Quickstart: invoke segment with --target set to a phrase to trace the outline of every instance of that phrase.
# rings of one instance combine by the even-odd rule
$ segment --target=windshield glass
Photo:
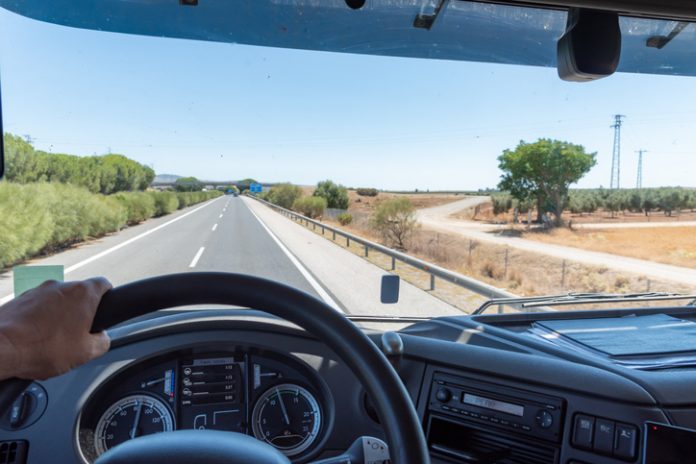
[[[239,272],[278,280],[311,293],[349,315],[432,316],[471,313],[488,298],[590,293],[694,292],[696,279],[696,198],[695,181],[696,112],[688,104],[696,99],[693,77],[622,73],[588,84],[561,82],[555,68],[463,61],[479,59],[462,39],[455,48],[450,37],[465,20],[483,27],[491,10],[457,1],[458,6],[434,36],[419,35],[420,52],[395,52],[396,57],[293,49],[140,36],[80,29],[46,23],[0,9],[0,63],[6,176],[0,183],[0,300],[4,302],[44,278],[80,279],[103,274],[115,285],[161,274],[207,271]],[[622,18],[628,53],[619,70],[690,75],[696,61],[656,59],[655,49],[692,54],[695,29],[691,24]],[[510,8],[510,16],[500,16],[529,42],[501,36],[486,61],[554,65],[546,56],[564,30],[566,12]],[[381,303],[382,276],[401,276],[398,304]],[[534,23],[534,10],[544,21],[543,31],[526,31],[525,20]],[[532,49],[526,43],[539,45],[538,58],[511,59]],[[423,46],[436,50],[440,42],[443,52],[423,59]],[[370,44],[352,37],[362,54]]]

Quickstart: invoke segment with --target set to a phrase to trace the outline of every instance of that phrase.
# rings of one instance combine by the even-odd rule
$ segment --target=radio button
[[[531,427],[527,425],[523,425],[522,428],[525,431],[531,431]]]
[[[477,418],[479,418],[479,414],[474,412],[471,412],[469,413],[470,417]]]
[[[572,442],[573,445],[579,448],[592,449],[595,423],[595,418],[590,416],[580,415],[576,415],[575,418]]]
[[[510,423],[508,420],[501,419],[500,421],[501,425],[507,426],[511,424]]]
[[[451,399],[452,395],[450,390],[444,387],[442,387],[437,390],[436,395],[436,399],[441,402],[445,403],[449,401]]]
[[[498,423],[501,421],[496,417],[492,417],[491,416],[490,421],[494,423]]]

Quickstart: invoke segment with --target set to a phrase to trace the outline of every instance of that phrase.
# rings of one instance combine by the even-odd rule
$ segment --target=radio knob
[[[539,410],[535,418],[537,423],[541,428],[545,429],[549,428],[553,425],[554,419],[552,415],[548,411],[544,410]]]
[[[441,386],[436,393],[436,399],[441,402],[445,403],[449,401],[451,399],[452,395],[450,390],[446,388],[442,387]]]

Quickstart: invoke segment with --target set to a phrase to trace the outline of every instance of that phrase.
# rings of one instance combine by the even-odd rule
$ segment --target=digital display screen
[[[687,429],[661,424],[647,422],[645,429],[645,448],[643,464],[680,464],[694,462],[696,455],[696,430]]]
[[[519,405],[513,404],[471,394],[465,393],[461,400],[463,403],[501,412],[520,417],[524,416],[524,407]]]

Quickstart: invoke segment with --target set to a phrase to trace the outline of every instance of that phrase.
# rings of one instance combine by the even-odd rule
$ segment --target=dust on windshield
[[[470,313],[489,298],[588,293],[696,292],[696,185],[693,181],[696,113],[680,103],[696,99],[694,78],[621,73],[590,84],[563,83],[552,68],[332,53],[146,37],[83,30],[43,23],[0,9],[0,57],[5,174],[0,186],[0,302],[48,278],[74,280],[103,274],[116,285],[160,274],[209,271],[239,272],[277,280],[309,292],[339,310],[352,315],[423,316]],[[397,275],[401,278],[397,303],[382,303],[382,276]]]

